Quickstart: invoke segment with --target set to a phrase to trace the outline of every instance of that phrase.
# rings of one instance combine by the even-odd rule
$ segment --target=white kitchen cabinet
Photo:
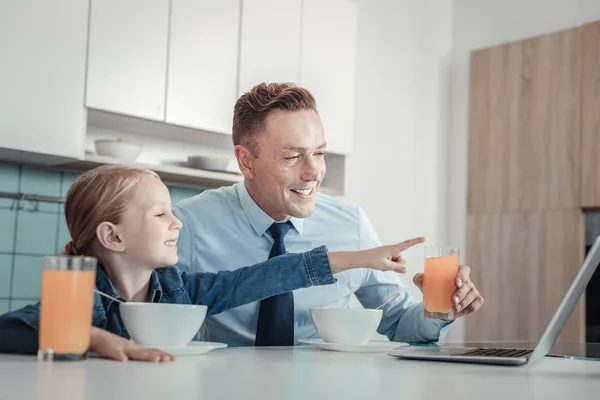
[[[169,27],[169,0],[91,0],[89,50],[86,102],[87,107],[149,119],[163,121],[165,116],[165,104]]]
[[[237,78],[239,39],[240,0],[172,0],[167,103],[166,122],[199,129],[227,134],[231,134],[233,109],[237,96]]]
[[[32,0],[0,1],[0,52],[2,59],[0,65],[0,158],[8,158],[7,153],[22,154],[16,159],[28,162],[26,152],[54,156],[78,158],[83,157],[85,136],[86,112],[84,105],[86,52],[88,23],[88,2],[79,0],[55,0],[51,2]]]
[[[301,85],[311,91],[316,99],[318,109],[323,122],[329,151],[334,153],[351,154],[354,117],[354,100],[357,22],[357,4],[349,0],[303,0],[301,63]]]
[[[262,81],[273,82],[293,82],[299,85],[300,75],[300,51],[302,8],[302,0],[243,0],[241,27],[240,61],[238,94],[240,95]]]

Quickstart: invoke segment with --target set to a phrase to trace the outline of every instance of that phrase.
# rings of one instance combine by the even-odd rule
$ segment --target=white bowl
[[[124,161],[135,161],[139,155],[143,145],[130,142],[118,140],[95,140],[95,148],[98,155],[112,157]]]
[[[324,342],[348,345],[363,345],[367,344],[377,329],[382,317],[382,310],[354,308],[310,308],[311,317],[316,328]]]
[[[207,306],[182,304],[158,303],[125,302],[119,304],[121,317],[130,336],[138,344],[153,347],[174,346],[178,347],[188,345],[197,333],[202,325],[207,314]]]
[[[192,168],[199,169],[217,171],[227,171],[228,166],[231,161],[230,157],[205,155],[198,156],[188,156],[188,166]]]

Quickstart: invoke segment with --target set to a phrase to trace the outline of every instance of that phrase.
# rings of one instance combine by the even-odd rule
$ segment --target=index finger
[[[426,238],[422,237],[418,237],[416,238],[410,239],[402,242],[395,245],[396,250],[401,251],[405,250],[413,246],[424,242]]]
[[[455,283],[456,287],[462,287],[470,278],[470,269],[468,266],[464,265],[460,265],[459,268]]]

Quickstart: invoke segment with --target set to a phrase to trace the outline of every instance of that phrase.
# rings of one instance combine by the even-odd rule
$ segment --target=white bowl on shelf
[[[204,155],[200,155],[196,156],[188,156],[188,166],[191,168],[204,170],[217,171],[228,172],[228,166],[231,162],[231,158],[226,156]]]
[[[118,139],[116,140],[97,140],[94,142],[96,151],[98,155],[110,157],[125,161],[132,162],[136,160],[140,153],[143,145]]]

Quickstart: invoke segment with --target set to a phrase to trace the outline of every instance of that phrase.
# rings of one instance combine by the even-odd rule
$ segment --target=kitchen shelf
[[[74,171],[81,172],[89,170],[102,165],[127,164],[135,165],[152,170],[157,173],[166,184],[195,188],[215,188],[223,186],[228,186],[243,180],[243,176],[236,173],[221,172],[197,169],[174,165],[153,164],[125,162],[121,160],[95,154],[85,154],[84,160],[75,160],[53,165],[53,168],[68,171]],[[320,192],[334,196],[342,195],[342,192],[331,188],[321,187]]]
[[[83,171],[87,171],[102,165],[127,164],[134,165],[152,170],[158,174],[165,183],[198,188],[212,188],[229,185],[239,182],[243,180],[243,176],[235,173],[220,172],[196,169],[173,165],[168,165],[150,164],[133,162],[126,162],[115,158],[97,155],[98,154],[85,154],[84,160],[76,160],[53,166],[62,170]]]

